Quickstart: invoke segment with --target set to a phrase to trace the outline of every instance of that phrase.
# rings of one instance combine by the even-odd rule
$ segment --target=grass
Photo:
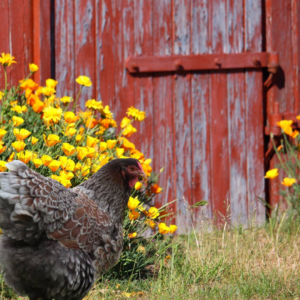
[[[269,222],[264,229],[251,228],[244,231],[240,226],[229,231],[225,230],[202,230],[198,233],[183,237],[177,237],[175,241],[180,243],[180,247],[175,245],[170,251],[170,259],[158,261],[154,268],[159,270],[152,278],[140,280],[104,280],[96,285],[85,299],[89,300],[100,299],[138,299],[169,300],[182,299],[186,300],[195,299],[300,299],[300,226],[297,221],[285,227],[279,222]],[[8,299],[2,294],[1,299]]]

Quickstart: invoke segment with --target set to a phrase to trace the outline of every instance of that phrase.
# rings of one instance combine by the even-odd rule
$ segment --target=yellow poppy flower
[[[63,178],[68,179],[66,180],[71,180],[74,176],[75,175],[71,172],[68,172],[64,170],[60,171],[60,176]]]
[[[0,91],[0,99],[1,101],[4,95],[4,92]]]
[[[77,134],[75,138],[76,142],[77,143],[78,143],[82,140],[83,136],[81,134]]]
[[[92,129],[96,126],[97,126],[98,123],[96,119],[91,117],[89,117],[86,122],[85,125],[88,129]]]
[[[126,149],[124,150],[131,149],[135,149],[135,145],[133,143],[129,142],[129,140],[123,137],[120,137],[119,140],[122,146],[122,148]]]
[[[147,225],[153,229],[156,227],[156,223],[152,220],[151,219],[147,219],[145,222]]]
[[[112,149],[116,146],[117,140],[107,140],[107,145],[108,149]]]
[[[137,236],[137,232],[132,232],[134,233],[129,233],[128,236],[129,239],[135,238]]]
[[[89,87],[93,84],[92,83],[89,77],[82,75],[80,76],[76,79],[76,81],[77,83],[83,86]]]
[[[11,144],[14,149],[18,152],[22,151],[22,149],[23,151],[26,145],[23,141],[17,141]]]
[[[57,85],[58,81],[56,81],[53,79],[47,79],[46,82],[46,87],[50,88],[55,89],[56,85]]]
[[[133,149],[130,151],[130,155],[133,159],[134,158],[138,160],[140,160],[144,158],[144,154],[137,150],[137,149]]]
[[[77,132],[77,129],[73,128],[67,128],[66,133],[65,131],[65,136],[70,137],[74,136]]]
[[[61,166],[61,162],[56,160],[52,160],[49,164],[48,166],[52,172],[53,172],[57,171],[60,167]]]
[[[76,152],[76,148],[72,145],[71,145],[68,143],[63,143],[62,149],[65,154],[65,155],[70,156],[74,154]]]
[[[1,154],[6,151],[6,146],[5,146],[2,144],[0,144],[0,154]]]
[[[295,182],[296,184],[296,179],[292,178],[284,178],[282,182],[281,183],[281,184],[286,186],[289,187],[293,185]]]
[[[150,207],[148,211],[147,215],[153,219],[157,218],[159,215],[158,209],[154,207]]]
[[[86,166],[82,166],[80,170],[81,175],[83,176],[87,176],[90,172],[90,166],[84,165]]]
[[[166,234],[170,232],[170,228],[164,223],[160,223],[158,224],[159,232],[162,234]]]
[[[122,129],[126,127],[131,121],[129,118],[125,117],[124,117],[121,122],[120,125],[120,126]]]
[[[130,197],[128,203],[128,207],[130,210],[134,210],[140,205],[140,201],[136,198]]]
[[[100,142],[100,151],[102,152],[106,150],[107,148],[107,143],[105,142]]]
[[[170,225],[169,229],[170,227],[170,233],[172,234],[176,231],[178,227],[175,225]]]
[[[112,119],[109,119],[105,118],[107,119],[102,119],[101,122],[100,122],[103,127],[107,129],[111,127],[117,127],[117,125],[116,121]]]
[[[135,190],[140,190],[141,189],[143,184],[142,183],[138,181],[139,182],[136,182],[135,186]]]
[[[128,116],[132,116],[135,120],[139,121],[143,121],[146,117],[146,116],[145,112],[141,111],[140,111],[137,109],[133,107],[129,107],[131,108],[128,108],[127,113]]]
[[[129,213],[129,218],[130,220],[134,220],[138,219],[140,215],[139,212],[138,212],[134,210]]]
[[[52,147],[52,146],[56,145],[56,144],[61,142],[61,140],[60,140],[58,135],[54,134],[51,134],[46,137],[44,134],[44,140],[46,144],[48,147]]]
[[[63,177],[60,177],[60,183],[66,187],[66,188],[70,188],[71,186],[71,181]]]
[[[33,146],[34,145],[38,142],[39,139],[32,136],[31,138],[31,142]]]
[[[36,64],[32,63],[33,64],[29,64],[29,69],[31,73],[33,73],[37,72],[39,68],[38,67]]]
[[[50,124],[54,123],[58,123],[60,121],[62,113],[62,109],[60,108],[55,108],[51,106],[44,108],[43,113],[44,111],[43,119],[44,119],[46,123]]]
[[[117,157],[121,158],[119,157],[123,156],[125,150],[123,149],[125,148],[116,148],[116,153]]]
[[[75,168],[75,162],[73,160],[66,158],[68,157],[62,156],[59,159],[60,163],[61,161],[61,166],[64,170],[73,172]]]
[[[6,135],[7,131],[3,129],[0,129],[0,139],[4,138],[2,137]]]
[[[20,140],[23,140],[27,138],[31,133],[32,132],[30,132],[26,129],[23,128],[23,129],[14,128],[13,131],[14,135]]]
[[[13,115],[12,120],[15,127],[16,125],[16,127],[22,124],[23,122],[24,124],[24,119],[20,117],[14,116]]]
[[[64,120],[68,123],[73,123],[75,122],[80,118],[73,113],[74,112],[68,111],[64,113]]]
[[[136,128],[134,127],[130,124],[124,129],[123,134],[124,136],[129,137],[134,133],[137,132]]]
[[[47,97],[49,97],[53,95],[53,94],[57,92],[56,91],[54,88],[46,87],[48,86],[44,87],[43,87],[41,92],[42,92],[43,95]]]
[[[87,136],[87,140],[86,142],[88,147],[95,147],[96,145],[99,141],[98,139],[90,136]]]
[[[1,53],[0,61],[0,65],[1,63],[4,67],[9,66],[14,63],[15,63],[17,62],[13,60],[16,58],[10,55],[12,54],[6,53]]]
[[[102,111],[103,112],[101,112],[103,116],[104,114],[104,117],[108,119],[112,119],[113,117],[113,112],[112,114],[108,105],[106,105]]]
[[[89,158],[94,158],[96,154],[96,152],[95,148],[86,146],[85,148],[87,149],[87,154],[85,155]]]
[[[60,101],[64,103],[64,104],[72,102],[73,100],[71,97],[65,96],[61,98],[60,97]]]
[[[41,157],[42,163],[46,166],[48,166],[51,162],[53,160],[50,156],[46,155],[44,155]]]
[[[269,179],[273,179],[279,175],[278,170],[277,168],[273,169],[272,169],[268,171],[267,172],[265,176],[265,178]]]
[[[17,153],[17,156],[19,160],[26,164],[31,160],[33,156],[33,152],[31,151],[28,150],[24,151]]]
[[[157,183],[153,185],[152,184],[150,189],[152,193],[157,194],[161,192],[162,190],[162,189]]]
[[[43,163],[41,159],[37,158],[33,159],[32,160],[32,161],[36,168],[39,168],[42,164],[43,166]]]
[[[79,147],[75,148],[77,149],[77,156],[78,160],[82,160],[83,159],[87,156],[88,152],[88,150],[84,147]]]
[[[7,160],[7,162],[9,162],[13,161],[15,154],[14,152],[12,153],[11,154]]]
[[[11,110],[16,112],[18,113],[22,113],[27,112],[27,108],[28,109],[25,105],[21,106],[20,105],[16,105],[12,107]]]
[[[2,161],[1,159],[0,164],[0,172],[4,172],[8,169],[6,167],[7,162],[6,161]]]

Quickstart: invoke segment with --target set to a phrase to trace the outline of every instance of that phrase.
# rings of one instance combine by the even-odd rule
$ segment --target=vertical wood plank
[[[226,72],[222,71],[211,73],[211,82],[210,87],[211,93],[210,97],[211,117],[211,132],[212,172],[211,183],[214,187],[213,190],[212,207],[216,217],[216,220],[219,224],[227,214],[227,206],[230,205],[229,167],[228,138],[228,118],[227,95],[227,77]],[[218,53],[227,52],[226,41],[226,0],[216,0],[210,3],[210,33],[212,53]]]
[[[263,115],[263,94],[262,71],[250,71],[246,70],[246,88],[245,92],[246,98],[246,131],[248,135],[246,143],[247,147],[247,168],[248,188],[249,220],[253,218],[255,210],[256,214],[256,222],[259,224],[263,224],[265,220],[265,208],[258,199],[258,197],[265,198],[264,175],[264,141],[263,126],[264,122]],[[262,39],[261,34],[262,30],[261,17],[262,10],[261,1],[245,0],[245,51],[257,52],[262,51]]]
[[[173,75],[169,73],[163,74],[153,74],[153,101],[155,118],[153,118],[154,130],[153,134],[154,138],[153,142],[154,148],[153,166],[156,173],[163,167],[165,168],[160,177],[160,185],[164,188],[163,192],[156,197],[156,203],[160,206],[175,199],[176,197],[176,188],[174,164],[174,151],[173,149],[174,137],[172,100],[173,94]],[[153,0],[153,55],[171,55],[172,51],[172,0]],[[176,204],[172,203],[171,208],[175,213]]]
[[[135,76],[135,100],[134,105],[141,110],[145,111],[147,118],[141,123],[136,121],[134,125],[137,129],[137,134],[135,135],[133,140],[137,147],[139,149],[148,157],[153,158],[153,106],[153,97],[152,74],[144,74]],[[134,0],[134,14],[135,26],[134,30],[135,48],[134,52],[136,56],[148,56],[153,54],[152,18],[152,0]]]
[[[205,209],[205,215],[211,217],[211,201],[212,197],[211,172],[210,133],[210,114],[209,99],[210,75],[206,72],[201,73],[194,72],[191,79],[192,131],[192,193],[193,197],[192,202],[193,204],[202,200],[203,199],[208,201],[208,211]],[[203,54],[208,52],[209,44],[209,39],[208,32],[209,28],[208,23],[209,22],[208,17],[209,13],[207,0],[192,0],[191,13],[192,18],[191,23],[191,46],[192,54]],[[195,209],[195,218],[197,222],[200,221],[201,215],[203,208]]]
[[[66,96],[71,96],[75,99],[76,98],[75,91],[75,73],[74,32],[74,0],[56,0],[55,4],[55,69],[56,79],[59,83],[57,86],[57,94],[59,97]]]
[[[33,60],[39,67],[39,72],[35,73],[33,79],[39,84],[44,86],[46,79],[50,78],[51,72],[51,61],[50,54],[51,56],[50,41],[50,0],[33,0],[33,34],[34,38],[33,43],[34,43],[33,52]]]
[[[96,0],[96,80],[95,84],[96,88],[96,98],[98,101],[103,100],[104,105],[109,105],[112,111],[114,111],[115,91],[115,71],[114,52],[112,30],[113,21],[112,0]]]
[[[26,75],[27,74],[29,67],[29,63],[33,63],[33,46],[34,48],[33,41],[33,23],[32,4],[32,0],[24,0],[23,22],[24,25],[23,32],[24,54],[24,64],[23,68]]]
[[[227,77],[228,112],[229,140],[230,190],[230,216],[232,225],[237,225],[242,224],[246,226],[248,225],[247,178],[246,155],[246,135],[247,135],[245,123],[245,97],[244,93],[245,79],[244,71],[229,71]],[[244,51],[244,6],[240,4],[240,0],[227,0],[227,37],[228,53],[240,53]]]
[[[24,2],[15,0],[9,0],[9,11],[8,9],[9,17],[9,22],[10,32],[9,36],[10,40],[10,52],[16,58],[17,64],[13,65],[13,72],[11,67],[10,69],[10,83],[14,86],[18,84],[21,79],[25,78],[28,73],[29,75],[29,69],[27,64],[26,74],[24,68],[25,64],[24,55],[24,41],[23,36],[24,26],[23,28],[24,22]]]
[[[0,42],[0,54],[4,52],[5,53],[10,53],[9,40],[9,29],[10,31],[9,24],[9,14],[7,13],[9,9],[9,1],[7,0],[2,0],[4,1],[0,1],[0,21],[1,19],[0,34],[1,37]],[[0,88],[4,90],[4,73],[2,65],[0,67]]]
[[[192,147],[191,142],[191,97],[190,93],[191,87],[191,75],[180,74],[174,78],[174,90],[173,99],[175,131],[175,139],[176,179],[177,211],[177,223],[179,228],[179,232],[187,232],[187,231],[191,224],[191,219],[187,205],[187,204],[192,202],[191,185],[191,151]],[[177,55],[179,54],[186,55],[190,54],[190,0],[181,1],[179,0],[173,0],[173,53]]]
[[[95,89],[96,77],[96,62],[95,64],[96,56],[95,48],[96,44],[95,39],[96,39],[95,26],[95,2],[92,0],[75,0],[74,14],[75,18],[74,22],[75,48],[75,78],[81,75],[87,76],[91,79],[92,83],[92,87],[84,87],[81,94],[80,99],[80,108],[84,110],[85,104],[87,100],[95,97],[96,87]],[[75,94],[77,94],[80,87],[77,83],[75,86]]]
[[[116,97],[114,110],[117,120],[119,120],[126,115],[127,108],[134,105],[134,77],[128,73],[125,67],[125,61],[128,56],[134,54],[134,0],[116,0],[114,4],[115,17],[114,20],[113,30],[115,61],[115,97]]]

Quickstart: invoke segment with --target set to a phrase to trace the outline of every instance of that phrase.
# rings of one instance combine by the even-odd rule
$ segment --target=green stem
[[[5,91],[7,91],[7,75],[6,68],[4,65],[4,69],[5,81]]]
[[[75,109],[80,95],[83,88],[83,86],[80,86],[80,89],[78,93],[73,106],[73,111],[72,109],[73,113]]]

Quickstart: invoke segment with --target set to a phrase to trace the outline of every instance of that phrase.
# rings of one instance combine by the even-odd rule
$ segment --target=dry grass
[[[98,284],[86,299],[92,300],[97,299],[181,299],[300,299],[300,256],[299,249],[300,243],[299,224],[287,230],[279,227],[277,222],[277,226],[269,225],[265,228],[244,230],[237,228],[230,231],[222,230],[214,230],[210,232],[203,230],[197,234],[192,234],[187,237],[177,238],[181,243],[180,247],[173,247],[172,258],[166,265],[164,261],[158,262],[160,271],[155,279],[116,282],[105,282]]]

